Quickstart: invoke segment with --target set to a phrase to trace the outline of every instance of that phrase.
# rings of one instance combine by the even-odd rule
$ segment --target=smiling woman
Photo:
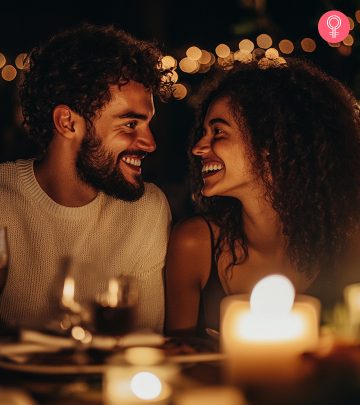
[[[219,302],[228,294],[249,293],[260,279],[272,273],[281,273],[291,280],[297,292],[316,291],[323,300],[339,298],[344,280],[344,263],[351,256],[350,247],[359,227],[360,211],[360,112],[355,99],[343,85],[307,62],[290,58],[275,66],[270,59],[263,63],[238,64],[231,72],[218,72],[218,77],[209,80],[198,116],[198,124],[191,143],[191,163],[194,199],[199,215],[179,223],[172,233],[168,250],[166,271],[166,326],[169,334],[196,333],[204,334],[205,328],[219,329]],[[348,277],[358,277],[355,270]]]

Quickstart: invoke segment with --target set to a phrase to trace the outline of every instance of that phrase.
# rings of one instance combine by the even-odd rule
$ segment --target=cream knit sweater
[[[35,177],[33,169],[33,159],[0,164],[0,224],[8,227],[10,255],[10,264],[7,282],[0,299],[0,319],[6,322],[27,323],[37,323],[55,316],[60,294],[62,274],[59,264],[61,257],[70,255],[82,262],[92,263],[89,267],[89,279],[98,280],[98,275],[102,278],[120,274],[132,275],[138,280],[139,290],[139,305],[138,326],[162,332],[164,312],[163,283],[162,277],[171,217],[167,201],[163,193],[154,184],[146,183],[144,196],[136,202],[127,202],[99,193],[95,199],[85,206],[75,208],[62,206],[53,201],[41,188]]]

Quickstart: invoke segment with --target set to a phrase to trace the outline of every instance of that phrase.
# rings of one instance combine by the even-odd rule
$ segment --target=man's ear
[[[53,120],[56,131],[62,136],[69,139],[72,139],[79,135],[78,133],[83,127],[82,122],[83,118],[77,114],[69,107],[65,105],[59,105],[54,108],[53,113]]]

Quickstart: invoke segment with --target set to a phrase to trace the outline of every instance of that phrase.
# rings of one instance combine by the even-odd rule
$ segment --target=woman
[[[360,115],[356,101],[344,86],[307,62],[290,58],[285,61],[272,53],[258,62],[242,63],[229,72],[220,74],[219,80],[212,80],[199,113],[199,125],[191,145],[191,164],[194,189],[193,196],[200,215],[180,223],[173,230],[168,250],[166,280],[166,329],[168,334],[185,334],[204,333],[205,328],[219,329],[219,307],[221,299],[229,294],[250,293],[257,281],[270,273],[282,273],[292,281],[298,293],[319,293],[325,303],[338,283],[339,271],[336,266],[346,254],[350,242],[357,229],[360,205]]]

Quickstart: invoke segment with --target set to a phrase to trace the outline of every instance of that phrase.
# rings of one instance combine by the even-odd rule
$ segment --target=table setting
[[[219,403],[219,397],[223,405],[301,404],[319,404],[358,403],[360,397],[359,284],[348,286],[344,293],[344,304],[334,310],[326,325],[320,325],[321,303],[315,297],[296,295],[289,280],[277,274],[262,279],[250,295],[234,295],[226,297],[221,304],[221,330],[206,329],[207,338],[167,336],[135,328],[136,310],[136,284],[127,277],[110,278],[101,293],[93,293],[91,306],[76,297],[76,282],[71,271],[67,271],[62,284],[58,316],[39,327],[0,325],[0,372],[2,389],[27,397],[36,404],[100,404],[111,405],[122,404],[191,405]],[[114,320],[123,324],[117,329],[110,328]],[[132,306],[132,310],[118,311],[122,307]],[[278,298],[269,303],[269,294]],[[28,405],[24,400],[19,400],[21,405]]]

